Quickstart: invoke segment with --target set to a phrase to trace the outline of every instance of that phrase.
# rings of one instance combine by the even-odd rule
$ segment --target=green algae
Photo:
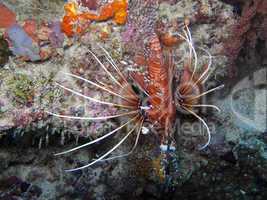
[[[16,74],[16,75],[10,78],[7,82],[8,87],[16,103],[23,104],[25,104],[31,100],[34,94],[34,83],[33,81],[28,75],[24,74]]]

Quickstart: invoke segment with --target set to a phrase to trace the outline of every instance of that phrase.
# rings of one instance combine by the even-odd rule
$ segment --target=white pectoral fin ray
[[[120,114],[107,116],[91,117],[80,117],[76,116],[62,115],[54,113],[48,111],[44,111],[50,115],[61,118],[71,119],[82,120],[91,120],[95,121],[100,120],[104,120],[116,118],[118,117],[130,115],[138,113],[138,110],[133,111]]]
[[[202,122],[205,127],[207,131],[208,137],[208,142],[207,140],[206,144],[199,148],[199,150],[203,150],[204,149],[210,144],[211,138],[211,134],[208,126],[204,119],[203,119],[195,113],[189,109],[188,109],[185,107],[183,107],[183,108],[193,115]]]
[[[86,82],[92,85],[105,91],[113,95],[121,98],[127,101],[130,100],[125,97],[119,94],[114,92],[109,89],[98,84],[92,81],[86,79],[82,77],[78,76],[74,74],[68,73],[64,73],[64,74],[78,79]]]
[[[108,133],[103,136],[96,139],[87,143],[74,148],[68,150],[60,153],[55,154],[55,156],[66,154],[80,149],[93,144],[98,142],[112,135],[118,131],[119,130],[126,126],[128,124],[135,120],[138,117],[136,116],[130,120],[119,127]]]
[[[127,106],[119,104],[117,104],[109,102],[99,100],[95,98],[90,97],[83,94],[74,90],[64,86],[58,83],[56,83],[58,86],[76,95],[84,98],[93,102],[99,103],[105,105],[120,107],[127,108],[133,108],[133,106]]]
[[[138,143],[140,136],[143,123],[144,119],[143,118],[141,124],[140,122],[140,127],[139,127],[136,139],[134,145],[131,150],[127,153],[120,155],[115,156],[100,160],[103,161],[107,161],[116,159],[128,156],[133,153]]]
[[[66,170],[67,172],[71,172],[84,169],[89,167],[100,161],[105,158],[109,155],[121,145],[132,133],[136,128],[138,125],[138,124],[136,125],[128,132],[126,136],[121,139],[114,147],[104,154],[97,159],[93,161],[88,164],[81,167],[76,168],[72,169]]]

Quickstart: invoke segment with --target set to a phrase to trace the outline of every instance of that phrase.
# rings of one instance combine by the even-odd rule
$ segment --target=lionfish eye
[[[141,92],[139,88],[137,88],[139,87],[134,84],[131,84],[131,86],[134,92],[139,96]]]
[[[149,103],[147,95],[136,85],[135,84],[131,84],[131,86],[134,92],[138,95],[139,99],[139,103],[138,107],[140,108],[140,114],[144,117],[146,117],[146,109],[143,108],[147,108],[150,107],[150,103]]]

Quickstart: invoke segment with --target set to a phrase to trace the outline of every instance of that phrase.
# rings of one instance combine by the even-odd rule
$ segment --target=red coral
[[[36,36],[37,32],[37,22],[35,20],[31,19],[28,19],[24,21],[24,23],[23,28],[26,33],[36,42],[38,41],[37,34]]]
[[[5,4],[0,3],[0,28],[6,28],[10,27],[16,23],[16,14],[4,5]]]

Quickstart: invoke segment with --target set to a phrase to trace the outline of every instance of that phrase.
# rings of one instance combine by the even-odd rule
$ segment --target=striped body
[[[149,38],[148,47],[148,55],[146,65],[147,63],[147,71],[148,75],[146,77],[145,89],[149,95],[148,101],[152,108],[147,113],[149,120],[152,124],[156,124],[162,129],[164,129],[165,134],[161,137],[163,143],[170,133],[170,129],[172,128],[172,124],[175,118],[176,111],[175,106],[173,100],[172,81],[173,71],[173,67],[172,63],[169,58],[167,62],[166,62],[163,56],[162,48],[158,37],[155,33]]]

